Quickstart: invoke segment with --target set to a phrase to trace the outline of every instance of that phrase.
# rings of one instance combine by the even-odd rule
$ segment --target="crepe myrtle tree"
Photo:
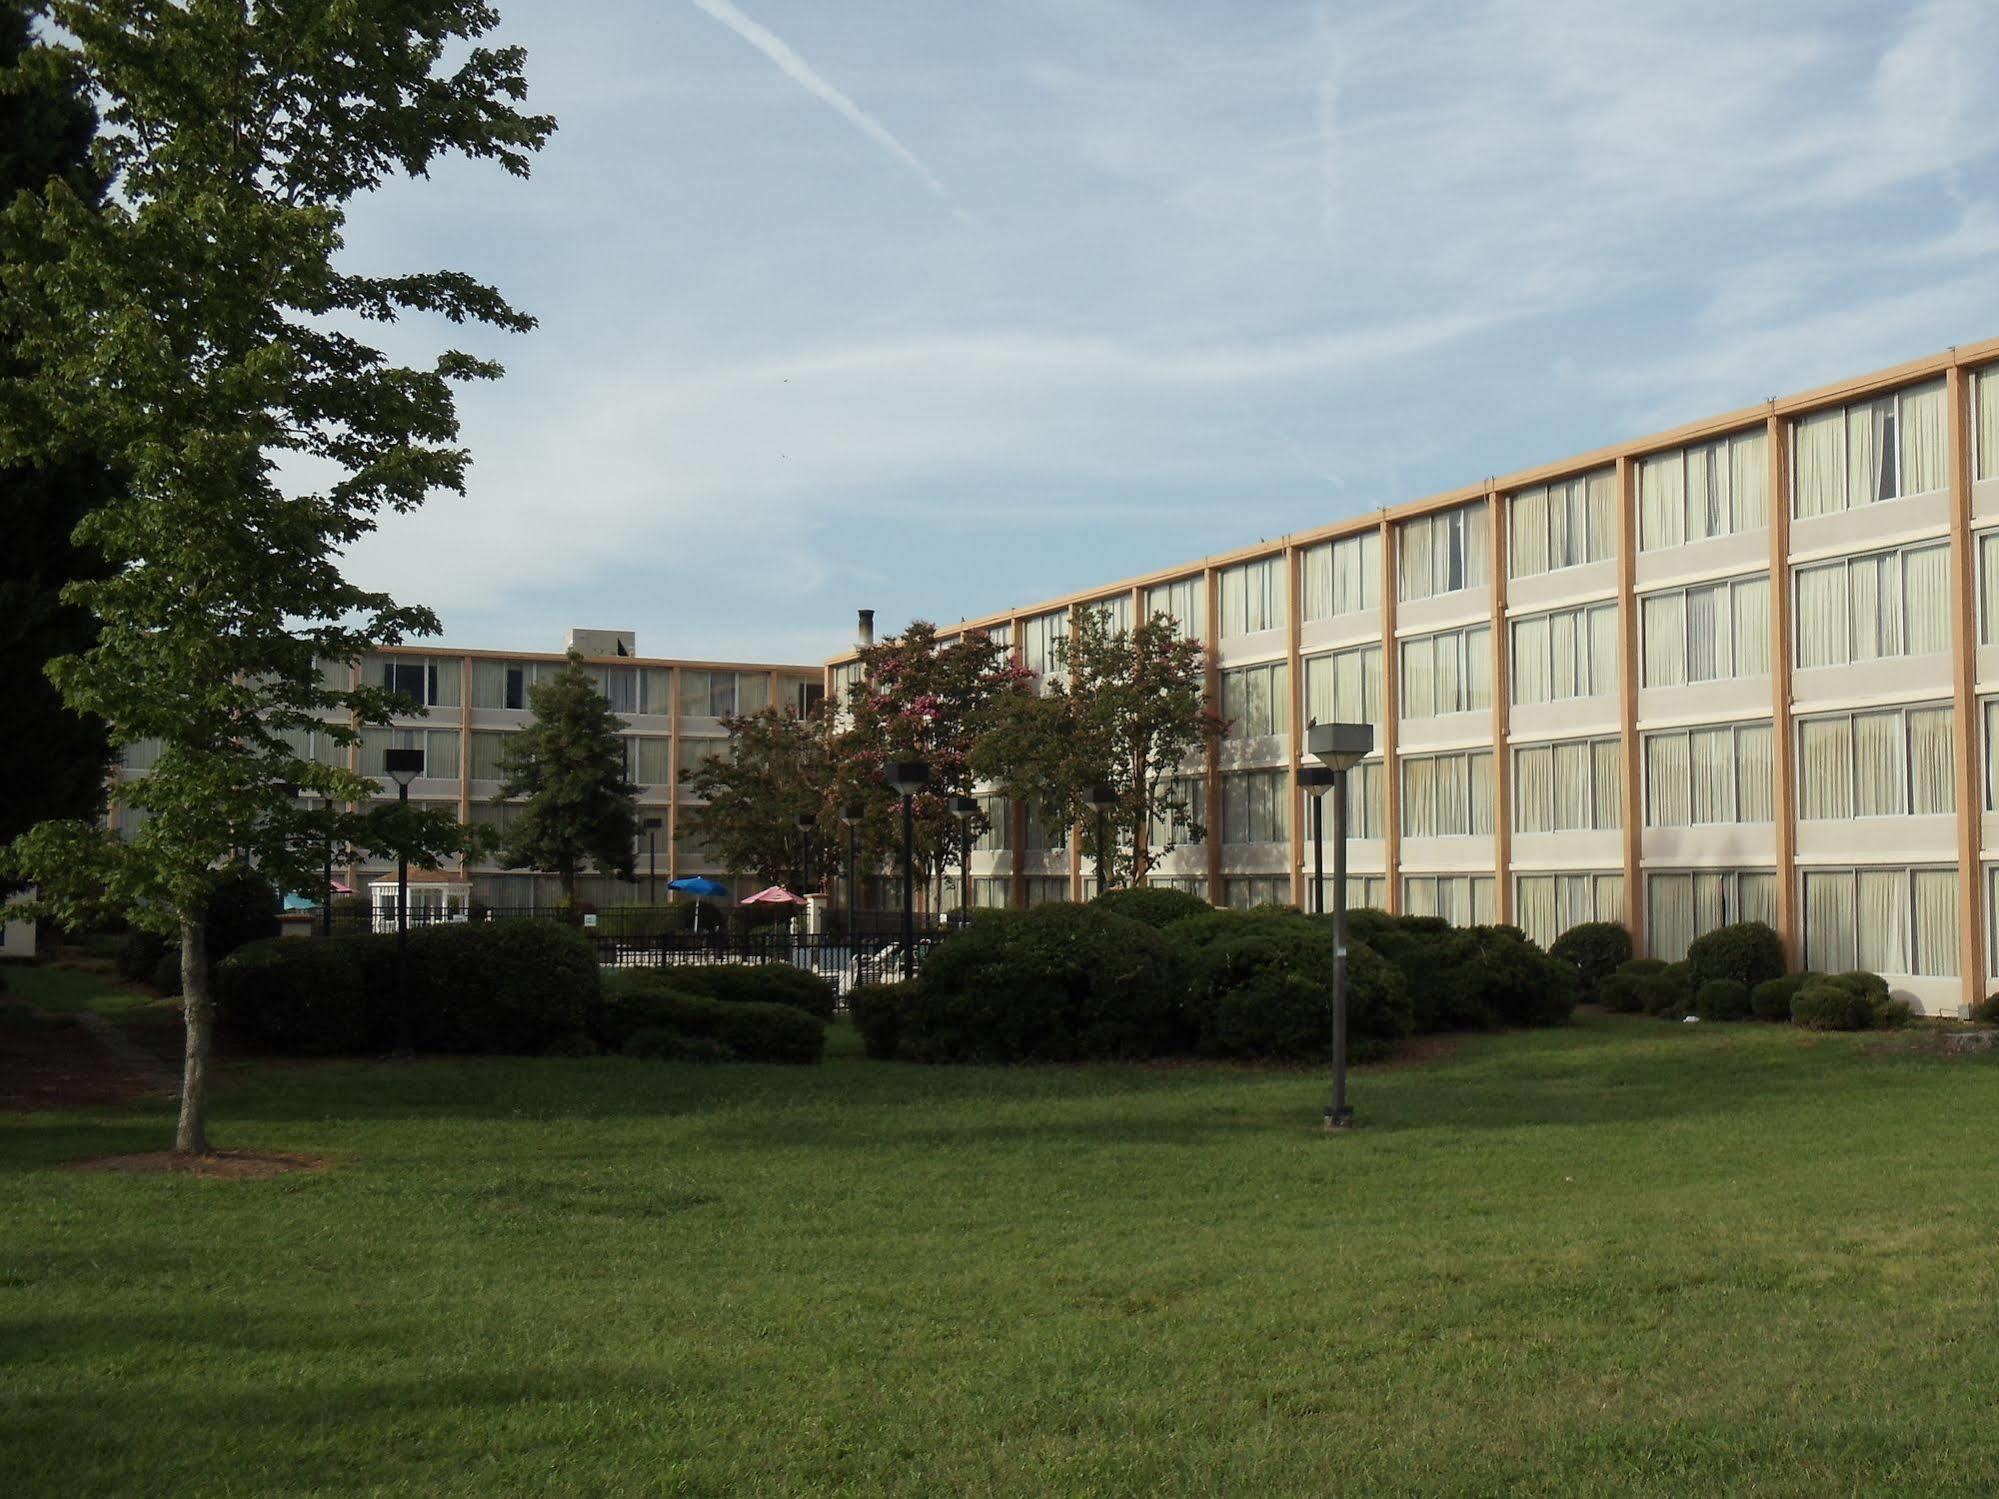
[[[1205,695],[1205,649],[1199,641],[1183,638],[1172,616],[1159,612],[1129,631],[1112,626],[1107,610],[1086,607],[1076,612],[1069,635],[1055,646],[1055,662],[1038,692],[1016,691],[999,697],[973,758],[973,771],[1056,826],[1079,828],[1091,868],[1101,856],[1108,885],[1142,884],[1151,866],[1181,840],[1200,842],[1207,834],[1183,788],[1184,778],[1226,726]],[[1108,785],[1117,799],[1101,822],[1108,848],[1097,848],[1099,819],[1087,796],[1096,785]],[[1150,835],[1154,827],[1166,830],[1159,842]]]
[[[815,820],[817,840],[837,836],[842,850],[845,836],[833,799],[835,737],[832,718],[822,705],[807,714],[776,706],[721,720],[729,736],[721,752],[686,770],[680,783],[703,801],[680,810],[679,823],[704,844],[724,868],[753,873],[761,882],[802,890],[808,877],[798,819],[805,815]]]
[[[378,646],[437,631],[433,614],[348,582],[340,556],[387,512],[409,511],[435,490],[462,491],[468,456],[457,444],[456,381],[498,377],[497,363],[452,350],[425,367],[397,366],[360,335],[415,311],[522,332],[533,325],[491,288],[456,270],[367,275],[336,268],[347,202],[399,176],[422,177],[442,157],[486,158],[523,177],[553,122],[523,113],[523,52],[480,44],[499,18],[477,0],[357,0],[303,5],[260,0],[52,0],[48,34],[20,58],[26,77],[66,71],[83,80],[103,112],[92,165],[114,190],[100,208],[59,178],[15,198],[0,216],[0,331],[21,359],[0,381],[0,464],[56,464],[89,452],[108,464],[117,484],[75,533],[107,569],[64,590],[99,623],[97,640],[49,665],[66,705],[107,722],[114,743],[158,739],[158,763],[117,795],[144,820],[127,842],[80,820],[44,822],[11,845],[13,873],[38,885],[42,909],[69,920],[110,905],[180,941],[185,979],[185,1071],[175,1150],[207,1152],[207,1072],[213,1013],[202,931],[219,868],[241,851],[281,886],[315,889],[327,839],[372,848],[390,831],[420,864],[451,854],[462,836],[446,818],[321,810],[379,796],[377,784],[298,753],[309,731],[350,743],[357,724],[386,722],[396,700],[337,669]]]

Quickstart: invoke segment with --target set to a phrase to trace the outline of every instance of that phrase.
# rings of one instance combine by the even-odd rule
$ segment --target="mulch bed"
[[[201,1157],[164,1151],[100,1157],[69,1162],[59,1169],[70,1172],[139,1175],[166,1174],[226,1180],[264,1179],[295,1172],[321,1172],[331,1165],[327,1158],[284,1153],[243,1150],[220,1150]]]

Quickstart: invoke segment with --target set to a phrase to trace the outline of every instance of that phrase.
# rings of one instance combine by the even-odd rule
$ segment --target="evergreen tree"
[[[501,760],[501,786],[495,803],[520,802],[502,841],[501,862],[508,868],[528,868],[558,875],[565,905],[574,905],[577,875],[586,864],[627,879],[633,877],[636,840],[640,831],[635,798],[640,789],[626,778],[625,722],[614,715],[578,652],[571,651],[564,669],[529,690],[529,703],[535,721],[508,739]]]

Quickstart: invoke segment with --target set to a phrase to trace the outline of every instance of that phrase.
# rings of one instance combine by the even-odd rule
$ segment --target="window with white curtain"
[[[1613,601],[1520,618],[1512,622],[1511,696],[1516,705],[1607,695],[1617,688],[1617,606]]]
[[[1385,836],[1385,769],[1379,758],[1362,761],[1348,773],[1348,835],[1350,839],[1377,839]],[[1300,828],[1309,836],[1315,803],[1322,808],[1325,838],[1330,842],[1334,834],[1335,807],[1333,790],[1316,793],[1300,788]]]
[[[1401,668],[1399,688],[1402,718],[1410,720],[1491,708],[1491,626],[1480,624],[1399,641]]]
[[[670,740],[663,736],[626,736],[623,740],[626,754],[625,775],[627,780],[642,786],[661,786],[670,784]]]
[[[1146,592],[1146,607],[1148,615],[1165,613],[1175,620],[1182,638],[1201,639],[1205,629],[1205,579],[1199,575],[1164,584],[1152,585]]]
[[[1947,485],[1947,411],[1944,381],[1936,380],[1885,396],[1800,417],[1793,424],[1793,513],[1801,518],[1836,513],[1881,501],[1940,490]]]
[[[1287,621],[1286,602],[1285,559],[1281,555],[1222,568],[1218,575],[1219,638],[1226,639],[1284,626]]]
[[[455,707],[460,705],[462,659],[397,654],[370,658],[363,672],[362,681],[375,683],[392,692],[399,692],[414,700],[419,712],[432,707]]]
[[[1159,801],[1169,804],[1155,808],[1148,820],[1148,847],[1155,855],[1176,847],[1203,842],[1210,827],[1207,812],[1207,783],[1204,775],[1192,774],[1172,777]],[[1193,837],[1195,828],[1201,829],[1201,839]]]
[[[1496,881],[1492,875],[1417,875],[1405,876],[1403,882],[1403,914],[1438,917],[1455,926],[1490,925],[1496,920]]]
[[[750,715],[769,706],[770,679],[767,673],[682,668],[679,673],[679,708],[682,716],[719,718]]]
[[[1987,367],[1977,373],[1974,386],[1973,428],[1975,475],[1979,480],[1999,478],[1999,365]]]
[[[1777,916],[1775,875],[1769,871],[1698,870],[1649,873],[1647,880],[1646,933],[1650,957],[1679,962],[1694,939],[1725,925],[1753,921],[1775,926]]]
[[[1381,563],[1379,530],[1373,530],[1307,547],[1300,553],[1302,621],[1317,622],[1342,615],[1373,610],[1380,606]]]
[[[1028,618],[1021,622],[1020,658],[1023,665],[1038,676],[1044,677],[1058,668],[1060,646],[1068,640],[1069,616],[1065,609]]]
[[[1234,875],[1224,879],[1225,904],[1231,910],[1246,910],[1265,905],[1289,905],[1291,900],[1291,882],[1288,876],[1258,875]]]
[[[1978,536],[1979,596],[1979,640],[1982,645],[1999,644],[1999,531],[1988,531]]]
[[[1405,601],[1424,599],[1491,583],[1489,510],[1483,501],[1476,501],[1398,524],[1398,598]]]
[[[1940,653],[1950,650],[1949,625],[1948,542],[1924,543],[1796,568],[1796,663],[1800,668],[1847,664],[1856,661]]]
[[[1960,967],[1957,871],[1953,868],[1807,869],[1802,876],[1804,945],[1807,968],[1834,973],[1859,969],[1879,974],[1942,977],[1956,977]]]
[[[1492,754],[1489,750],[1401,758],[1400,767],[1402,782],[1401,811],[1402,834],[1406,837],[1486,835],[1494,830]]]
[[[1611,557],[1616,544],[1616,490],[1614,470],[1606,468],[1582,476],[1515,493],[1509,500],[1509,575],[1522,577],[1560,570]]]
[[[1624,922],[1626,916],[1622,873],[1560,872],[1520,874],[1515,877],[1515,923],[1534,941],[1544,947],[1575,926],[1594,921]]]
[[[1372,643],[1303,658],[1305,711],[1308,721],[1319,723],[1350,722],[1380,723],[1382,715],[1382,646]]]
[[[1347,906],[1349,910],[1369,909],[1385,911],[1387,900],[1387,882],[1385,876],[1349,874],[1347,881]],[[1307,909],[1320,909],[1329,913],[1333,910],[1335,885],[1329,874],[1321,882],[1322,905],[1316,908],[1310,905],[1312,897],[1312,883],[1308,875],[1305,886]]]
[[[1102,618],[1106,636],[1113,637],[1122,634],[1129,635],[1133,627],[1131,597],[1128,592],[1123,592],[1092,601],[1080,607],[1094,612]]]
[[[1761,823],[1773,821],[1771,727],[1769,722],[1704,726],[1691,729],[1655,731],[1644,735],[1645,825],[1652,827],[1692,826],[1719,823]]]
[[[1279,661],[1257,665],[1224,669],[1220,675],[1223,715],[1228,721],[1226,737],[1234,739],[1261,737],[1285,733],[1288,728],[1288,664]]]
[[[984,827],[975,839],[974,848],[982,852],[1008,851],[1011,847],[1011,806],[1007,798],[1002,796],[986,795],[977,798]]]
[[[1801,718],[1798,722],[1799,817],[1804,820],[1845,820],[1862,817],[1950,814],[1954,809],[1953,708],[1946,704],[1890,708]]]
[[[1515,747],[1513,787],[1515,830],[1522,833],[1616,829],[1622,826],[1622,765],[1620,741],[1613,736]]]
[[[1207,882],[1204,875],[1148,873],[1146,883],[1148,887],[1181,890],[1207,899]]]
[[[1637,478],[1640,548],[1655,550],[1703,539],[1764,529],[1769,524],[1769,467],[1767,430],[1758,428],[1706,443],[1652,455],[1639,462]]]
[[[369,726],[360,730],[361,774],[375,776],[385,776],[385,751],[390,748],[421,750],[425,757],[421,775],[426,778],[458,779],[460,772],[460,736],[457,730],[419,730],[395,729]]]
[[[1222,777],[1223,814],[1222,819],[1223,841],[1228,844],[1274,843],[1289,840],[1288,802],[1289,774],[1282,770],[1229,772]]]
[[[1641,681],[1645,687],[1662,687],[1766,674],[1769,669],[1770,626],[1768,576],[1752,575],[1745,578],[1647,593],[1639,600],[1641,625]]]
[[[164,747],[163,739],[155,738],[139,738],[127,742],[119,749],[120,769],[127,773],[145,772],[154,768]],[[293,734],[298,734],[309,743],[312,736],[310,731],[288,731],[285,737],[290,739]],[[295,741],[293,752],[299,759],[312,758],[308,752],[297,747]],[[329,760],[324,763],[339,763]]]

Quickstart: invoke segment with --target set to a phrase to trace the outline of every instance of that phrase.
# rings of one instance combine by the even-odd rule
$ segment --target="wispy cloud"
[[[824,77],[780,37],[744,13],[728,0],[691,0],[698,7],[766,56],[780,71],[833,110],[918,177],[920,181],[962,221],[972,223],[972,217],[961,208],[927,164],[882,123]]]

